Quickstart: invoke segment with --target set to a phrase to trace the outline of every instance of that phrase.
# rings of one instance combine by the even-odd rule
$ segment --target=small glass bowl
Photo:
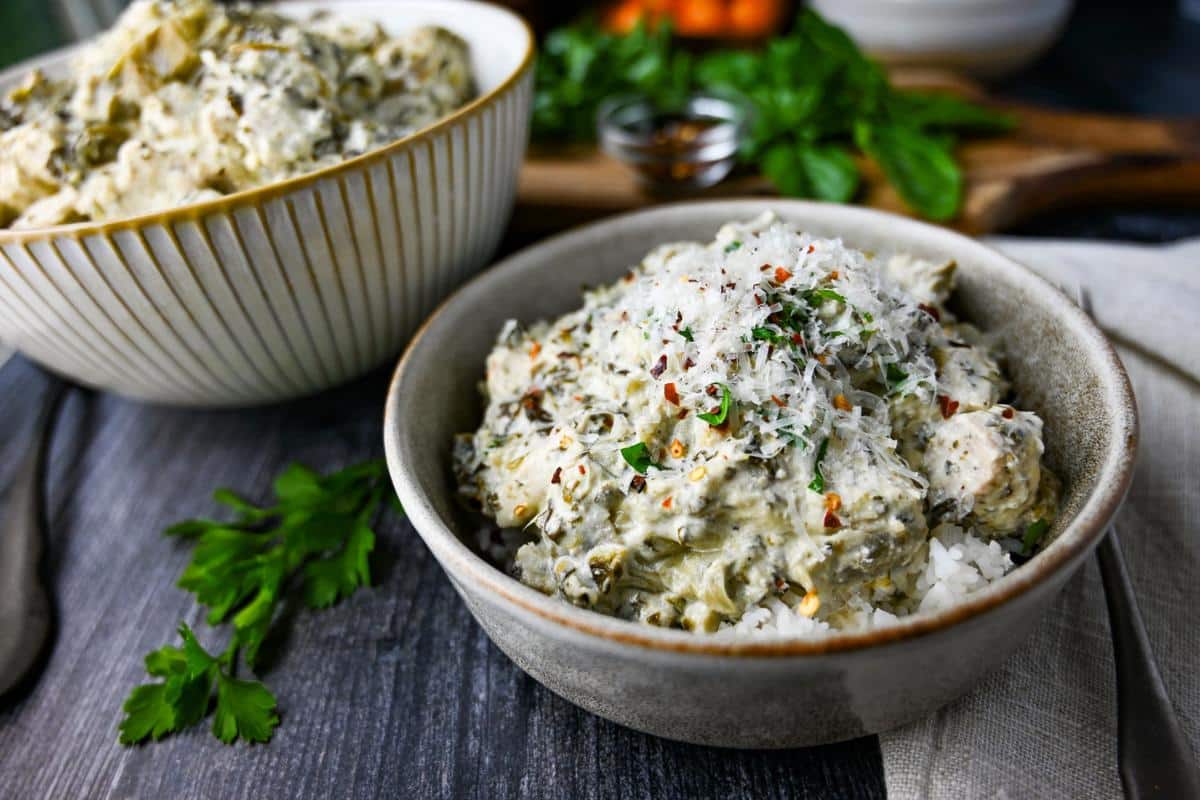
[[[677,193],[711,186],[725,178],[733,168],[746,124],[746,114],[742,107],[730,100],[710,95],[694,94],[677,106],[662,107],[641,96],[625,96],[608,99],[599,107],[597,115],[598,138],[603,151],[632,168],[645,188],[658,192]]]

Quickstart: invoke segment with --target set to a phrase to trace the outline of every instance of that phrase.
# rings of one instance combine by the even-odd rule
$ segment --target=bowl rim
[[[137,230],[153,225],[169,226],[178,222],[193,221],[218,213],[229,213],[238,208],[258,205],[312,185],[323,179],[371,166],[396,153],[433,137],[455,124],[480,112],[512,89],[532,68],[536,51],[535,36],[528,22],[520,15],[503,6],[480,0],[440,0],[448,5],[455,4],[502,14],[516,21],[525,34],[524,51],[517,66],[492,89],[436,121],[402,138],[348,159],[288,178],[244,189],[228,195],[157,211],[105,221],[89,221],[25,229],[0,228],[0,244],[26,244],[60,237],[81,238],[96,235],[106,236],[115,232]],[[56,49],[6,68],[0,72],[0,78],[28,72],[66,57],[88,44],[83,42]],[[266,9],[290,5],[292,0],[267,4]],[[335,12],[349,4],[329,3],[329,9]]]
[[[465,579],[516,610],[575,633],[613,645],[632,645],[654,651],[711,656],[791,657],[855,651],[932,635],[980,616],[1024,594],[1055,575],[1077,565],[1099,541],[1123,501],[1131,483],[1139,435],[1136,402],[1129,379],[1115,349],[1093,321],[1055,285],[995,249],[949,229],[873,209],[788,199],[737,198],[667,204],[614,216],[560,233],[513,253],[456,290],[430,315],[415,333],[393,373],[385,405],[383,437],[389,471],[402,504],[416,530],[456,585]],[[769,208],[830,223],[853,219],[892,231],[903,228],[907,239],[940,239],[955,250],[970,251],[1009,272],[1016,280],[1049,297],[1059,306],[1061,332],[1073,335],[1101,364],[1105,401],[1113,410],[1108,445],[1098,469],[1096,486],[1065,528],[1047,548],[1019,568],[950,608],[904,617],[894,624],[865,631],[841,631],[818,637],[780,636],[767,638],[702,636],[691,632],[659,628],[578,608],[526,586],[476,555],[439,517],[409,474],[412,458],[398,448],[398,408],[402,387],[438,319],[476,287],[520,268],[539,248],[618,229],[634,218],[679,215],[695,208],[723,208],[729,219],[746,218]]]

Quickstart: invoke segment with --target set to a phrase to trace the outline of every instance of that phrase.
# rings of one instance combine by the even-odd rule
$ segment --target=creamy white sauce
[[[837,628],[868,604],[889,614],[915,610],[932,526],[954,523],[982,538],[1020,536],[1026,524],[1053,514],[1052,482],[1041,468],[1041,422],[1035,415],[998,405],[1008,386],[984,337],[945,310],[955,267],[906,256],[869,257],[836,241],[801,234],[768,215],[750,223],[726,225],[711,244],[679,243],[657,248],[621,282],[586,293],[583,308],[551,322],[506,326],[487,361],[485,417],[479,431],[459,437],[456,466],[462,494],[505,529],[523,528],[528,538],[511,563],[516,576],[535,588],[581,606],[658,625],[713,631],[775,600]]]
[[[441,28],[423,27],[399,37],[388,36],[377,23],[340,21],[328,16],[300,23],[250,6],[221,6],[209,0],[136,0],[114,26],[77,56],[69,79],[55,82],[36,71],[0,105],[0,224],[29,228],[68,222],[111,219],[170,208],[298,175],[384,145],[426,126],[466,103],[473,95],[467,47],[459,38]]]

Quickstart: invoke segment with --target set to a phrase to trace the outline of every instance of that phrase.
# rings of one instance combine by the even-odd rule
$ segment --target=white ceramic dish
[[[941,67],[963,71],[982,77],[998,77],[1015,71],[1031,63],[1049,48],[1062,32],[1073,5],[1072,0],[812,0],[812,6],[831,22],[846,30],[865,50],[886,63]]]
[[[1123,497],[1132,473],[1137,415],[1128,381],[1113,349],[1085,314],[1046,281],[976,241],[931,225],[859,208],[781,200],[740,200],[666,206],[615,218],[562,235],[510,257],[457,292],[423,325],[396,371],[387,405],[384,437],[391,474],[409,517],[478,621],[502,650],[549,689],[598,714],[650,733],[704,744],[745,747],[779,747],[817,744],[884,730],[915,719],[961,695],[1020,645],[1063,584],[1093,549]],[[960,268],[954,303],[968,317],[1000,336],[1022,401],[1045,419],[1048,464],[1064,479],[1064,498],[1051,545],[1025,565],[950,610],[906,618],[893,626],[814,639],[716,638],[616,619],[565,604],[521,584],[486,562],[467,545],[476,530],[455,501],[451,464],[452,435],[476,429],[482,409],[476,386],[501,325],[510,316],[529,322],[579,307],[579,285],[612,282],[659,242],[710,239],[723,221],[752,218],[768,208],[813,234],[842,236],[850,246],[876,250],[894,248],[933,258],[955,257]]]
[[[259,404],[307,394],[347,381],[392,357],[437,302],[490,259],[508,221],[528,137],[534,45],[531,30],[518,16],[502,8],[468,0],[349,0],[285,3],[279,9],[299,17],[321,8],[350,17],[377,19],[393,32],[436,22],[468,41],[479,94],[470,104],[429,127],[385,147],[313,173],[203,203],[125,220],[0,233],[0,339],[47,367],[87,385],[154,402],[203,406]],[[70,51],[62,51],[0,73],[0,91],[6,91],[34,65],[50,71],[63,69]]]

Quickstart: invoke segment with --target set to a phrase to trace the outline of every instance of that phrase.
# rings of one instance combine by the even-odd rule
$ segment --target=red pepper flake
[[[782,399],[775,395],[771,395],[771,400],[779,407],[785,407],[786,403]]]
[[[660,377],[667,367],[667,355],[661,355],[656,364],[650,371],[651,375],[655,378]]]
[[[626,282],[632,282],[636,277],[635,273],[632,270],[627,272],[623,279]]]
[[[846,413],[852,411],[853,407],[844,394],[839,393],[833,397],[833,404],[835,408]]]
[[[685,361],[683,365],[684,371],[688,370],[696,364],[689,356]]]
[[[680,326],[682,322],[682,315],[681,311],[677,311],[677,316],[675,321],[672,327],[674,331],[678,331]]]
[[[630,482],[630,491],[637,493],[641,493],[645,491],[646,485],[646,479],[641,475],[635,475]]]
[[[843,526],[839,518],[831,511],[827,511],[824,517],[823,524],[826,529],[837,529]]]
[[[665,509],[671,509],[672,505],[672,497],[668,496],[662,503],[662,507]]]
[[[579,465],[578,466],[578,471],[582,474],[586,474],[586,468],[581,464]]]
[[[788,270],[782,267],[777,267],[774,272],[775,281],[782,284],[792,277],[792,273]]]
[[[532,387],[521,397],[520,402],[521,406],[527,410],[537,410],[540,406],[543,390],[537,387]]]
[[[542,345],[535,340],[530,348],[529,353],[531,359],[536,359],[542,349]]]
[[[760,268],[760,272],[765,272],[771,270],[773,265],[769,264],[763,264]]]
[[[575,394],[577,395],[573,395],[573,400],[576,402],[582,402],[583,400],[583,396],[581,395]]]
[[[937,400],[941,413],[944,419],[949,419],[956,412],[960,405],[958,401],[953,400],[949,397],[945,395],[938,395]]]
[[[677,414],[677,419],[681,420],[685,419],[688,415],[689,411],[688,409],[683,409]]]
[[[1002,417],[1005,419],[1013,419],[1014,415],[1014,409],[1010,407],[1005,407],[1002,412]]]
[[[936,321],[940,322],[940,313],[936,307],[926,304],[919,304],[918,306],[919,310],[923,311]]]
[[[803,337],[798,333],[793,333],[791,336],[791,340],[793,344],[799,346],[803,344]]]
[[[840,272],[837,270],[832,270],[828,276],[829,280],[837,280],[840,276]]]
[[[716,384],[710,384],[705,391],[707,395],[715,397],[718,394],[719,388]]]
[[[680,399],[677,391],[676,386],[672,381],[664,385],[664,398],[673,405],[680,406]]]
[[[762,305],[763,301],[761,297],[755,293],[754,298],[756,305]]]
[[[561,479],[562,467],[557,467],[551,479],[551,484],[561,484]]]
[[[815,250],[815,249],[814,245],[810,244],[807,249],[807,254],[812,254]]]

